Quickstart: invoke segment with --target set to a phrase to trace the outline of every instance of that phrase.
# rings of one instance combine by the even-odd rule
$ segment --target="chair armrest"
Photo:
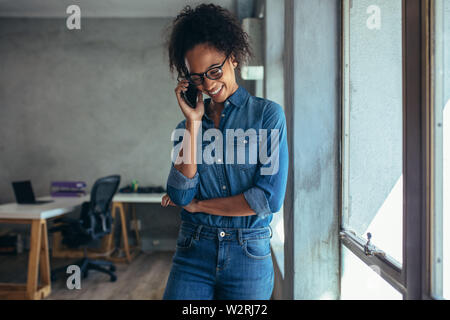
[[[77,219],[66,217],[62,217],[64,218],[58,218],[53,221],[54,224],[66,224],[79,223],[79,219]]]
[[[81,222],[77,219],[65,217],[62,218],[54,219],[52,227],[48,228],[48,233],[60,232],[64,230],[65,229],[70,228],[71,225],[78,224]]]

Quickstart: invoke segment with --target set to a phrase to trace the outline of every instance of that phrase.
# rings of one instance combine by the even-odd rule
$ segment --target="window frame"
[[[429,288],[430,296],[434,299],[443,299],[443,192],[443,177],[437,174],[443,173],[443,139],[437,135],[436,130],[438,123],[443,123],[442,113],[437,113],[436,106],[441,106],[446,102],[442,99],[443,87],[443,76],[439,79],[436,70],[440,69],[443,58],[437,44],[441,42],[441,38],[442,34],[436,32],[436,26],[443,24],[443,16],[436,16],[435,13],[439,12],[438,7],[437,0],[432,0],[430,3],[430,12],[429,16],[430,22],[430,41],[429,46],[430,82],[429,117],[428,121],[429,131],[429,170],[428,174],[429,178],[430,220],[430,270],[431,276]]]

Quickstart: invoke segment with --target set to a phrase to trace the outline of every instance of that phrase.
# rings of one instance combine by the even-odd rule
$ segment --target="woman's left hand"
[[[189,212],[197,212],[198,210],[197,206],[198,200],[194,198],[189,204],[183,207],[183,208]],[[166,207],[170,205],[171,206],[178,206],[174,203],[173,203],[167,194],[166,194],[162,197],[161,206]]]
[[[199,201],[198,199],[194,198],[189,204],[183,207],[186,210],[191,213],[197,212],[199,211],[197,205]]]

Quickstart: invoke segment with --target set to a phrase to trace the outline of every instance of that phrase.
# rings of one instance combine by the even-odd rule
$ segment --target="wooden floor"
[[[108,275],[94,271],[90,272],[88,277],[81,280],[81,289],[75,289],[69,290],[66,284],[67,274],[61,273],[58,279],[52,283],[52,292],[47,299],[54,300],[161,300],[170,270],[172,260],[173,252],[155,252],[153,253],[142,253],[133,260],[130,264],[122,263],[116,263],[116,268],[117,282],[110,282]],[[28,257],[27,252],[16,256],[0,255],[0,282],[6,282],[13,283],[26,281],[26,273]],[[51,267],[53,268],[72,263],[77,260],[57,259],[51,258]]]

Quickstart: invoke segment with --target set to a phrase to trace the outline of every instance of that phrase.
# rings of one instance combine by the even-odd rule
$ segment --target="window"
[[[346,98],[346,109],[344,117],[345,128],[344,137],[346,146],[344,172],[344,228],[365,236],[369,231],[372,235],[372,242],[386,251],[398,261],[402,262],[402,47],[401,0],[391,0],[377,1],[376,7],[373,0],[363,1],[351,1],[348,26],[346,73],[346,83],[348,87]]]
[[[344,63],[343,67],[344,77],[342,142],[342,231],[349,236],[348,240],[359,242],[360,252],[368,242],[368,232],[371,236],[369,249],[375,250],[375,255],[392,267],[393,271],[385,274],[399,274],[403,259],[403,154],[402,43],[402,0],[360,0],[356,1],[346,0],[344,4]],[[358,260],[345,253],[342,260],[343,271],[341,280],[342,296],[354,296],[349,288],[357,288],[362,279],[358,276],[348,277],[345,270],[359,270],[358,274],[369,274],[362,267],[354,265]],[[395,293],[384,298],[399,298]],[[376,296],[376,292],[370,293],[366,292],[367,296]],[[343,252],[348,252],[344,241]],[[385,281],[380,277],[379,282]],[[370,286],[365,289],[370,290]]]
[[[342,258],[341,300],[359,300],[363,299],[378,300],[401,300],[403,295],[380,277],[380,270],[378,266],[374,265],[369,266],[362,261],[343,245],[342,255],[341,260]]]

